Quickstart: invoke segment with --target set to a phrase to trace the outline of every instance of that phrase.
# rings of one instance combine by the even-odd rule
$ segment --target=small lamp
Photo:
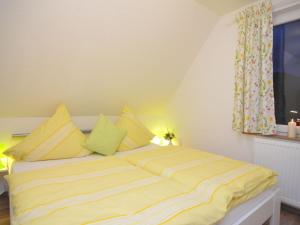
[[[0,170],[4,170],[7,169],[8,163],[8,157],[3,154],[3,153],[9,146],[11,138],[11,136],[10,132],[4,131],[0,131]]]
[[[169,141],[168,141],[161,137],[155,136],[151,141],[151,143],[161,146],[165,146],[169,145]]]
[[[163,137],[155,136],[151,141],[151,143],[153,143],[157,145],[163,146],[172,145],[178,145],[178,143],[175,143],[175,134],[171,132],[168,132],[164,134]]]

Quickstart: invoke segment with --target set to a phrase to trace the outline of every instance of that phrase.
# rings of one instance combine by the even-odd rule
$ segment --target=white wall
[[[157,115],[162,114],[164,107],[169,101],[206,38],[209,32],[217,20],[217,15],[193,0],[90,0],[86,1],[78,0],[28,0],[24,1],[10,0],[0,1],[0,29],[1,33],[0,44],[0,117],[11,116],[47,116],[51,114],[58,103],[65,102],[73,115],[97,115],[101,112],[110,115],[118,115],[124,103],[129,104],[139,111]]]
[[[273,4],[273,10],[275,11],[273,15],[273,23],[276,25],[288,22],[299,19],[300,11],[300,0],[272,0]]]
[[[177,130],[179,138],[182,144],[222,154],[227,156],[252,162],[253,160],[253,136],[238,134],[231,129],[233,106],[234,80],[234,63],[237,35],[237,28],[234,20],[237,10],[220,18],[199,53],[176,93],[172,101],[170,109],[173,116],[173,121],[176,121],[175,130]],[[294,17],[298,14],[300,0],[273,0],[273,8],[275,11],[273,15],[275,23],[286,22],[300,17]]]
[[[218,14],[223,15],[227,13],[231,12],[241,7],[254,2],[258,0],[228,0],[224,1],[216,0],[195,0],[197,1],[201,4],[205,5],[209,8],[212,9],[218,13]]]
[[[177,92],[172,102],[171,108],[172,112],[176,112],[174,119],[177,123],[178,136],[183,144],[205,150],[211,151],[238,159],[252,161],[253,159],[253,144],[252,137],[238,134],[232,131],[231,125],[233,106],[234,76],[234,62],[237,34],[236,27],[234,21],[234,12],[221,18],[210,34],[206,42],[199,53]]]

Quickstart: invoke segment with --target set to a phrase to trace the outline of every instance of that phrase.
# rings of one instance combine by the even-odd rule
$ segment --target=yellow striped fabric
[[[200,183],[210,178],[239,167],[248,164],[244,162],[235,160],[229,158],[203,151],[177,146],[167,146],[165,147],[158,147],[144,151],[138,152],[138,151],[126,154],[119,157],[137,166],[158,175],[170,178],[191,188],[195,188]],[[261,180],[265,180],[271,178],[273,179],[276,175],[273,171],[262,167],[258,167],[258,172],[253,175],[248,177],[249,180],[244,180],[246,186],[249,187],[256,186]],[[250,190],[241,190],[244,191],[252,191]]]
[[[276,176],[271,170],[255,165],[233,160],[220,156],[205,152],[177,147],[158,147],[140,152],[136,151],[128,154],[124,154],[120,157],[110,156],[90,161],[75,162],[58,166],[10,175],[8,179],[11,193],[15,216],[19,224],[26,225],[48,225],[52,224],[67,225],[75,225],[79,224],[94,225],[156,225],[160,224],[175,225],[208,225],[217,223],[232,207],[253,197],[270,187],[276,183]]]
[[[111,225],[120,224],[124,225],[143,224],[154,224],[152,225],[160,224],[166,222],[173,217],[181,213],[190,208],[192,208],[208,202],[214,193],[220,185],[224,185],[230,181],[246,173],[255,169],[255,166],[246,165],[238,169],[231,171],[220,176],[209,179],[205,182],[198,185],[197,189],[187,194],[185,193],[158,203],[157,205],[152,206],[133,216],[125,216],[120,218],[116,218],[110,219],[106,221],[95,223],[93,224],[106,225]],[[191,224],[184,222],[180,223],[176,221],[174,224]],[[200,223],[195,220],[192,224],[203,224],[205,223]],[[212,224],[211,222],[204,224]],[[198,221],[201,221],[200,217]]]
[[[111,217],[117,217],[124,215],[134,214],[147,206],[152,205],[163,200],[186,192],[186,188],[177,183],[159,176],[156,176],[115,157],[108,157],[110,156],[89,162],[78,162],[66,165],[60,165],[55,167],[10,175],[8,179],[11,193],[15,216],[17,223],[24,225],[30,224],[32,225],[41,224],[45,225],[50,224],[58,224],[62,225],[67,224],[73,225],[80,224],[88,224],[100,220],[105,220]]]
[[[124,107],[122,114],[116,124],[118,127],[127,130],[127,134],[121,143],[119,147],[118,151],[125,151],[148,145],[154,136],[135,116],[128,107]]]
[[[5,154],[9,155],[18,160],[33,161],[55,159],[78,157],[84,156],[90,154],[90,151],[82,147],[82,143],[83,143],[85,139],[85,135],[74,125],[68,112],[64,105],[60,105],[57,109],[54,115],[43,123],[29,135],[25,138],[19,143],[6,151]]]

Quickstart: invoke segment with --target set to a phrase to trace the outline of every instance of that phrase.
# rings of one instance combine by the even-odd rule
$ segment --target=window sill
[[[296,137],[294,138],[289,138],[288,135],[288,126],[286,125],[277,124],[277,134],[275,135],[266,136],[268,135],[259,135],[257,136],[264,137],[273,139],[282,140],[296,142],[300,142],[300,126],[297,126],[296,129]]]
[[[264,135],[258,135],[256,136],[267,138],[279,140],[282,140],[296,142],[300,142],[300,137],[298,136],[294,138],[290,138],[286,135],[282,134],[277,134],[275,135],[268,135],[270,136]]]
[[[278,129],[277,130],[277,134],[273,135],[264,135],[257,133],[248,133],[244,132],[241,134],[245,135],[252,136],[254,140],[257,139],[264,139],[265,141],[269,140],[270,141],[274,140],[275,141],[279,141],[286,142],[287,145],[288,143],[288,142],[292,144],[293,142],[295,145],[299,145],[300,141],[300,126],[297,126],[297,133],[295,138],[289,138],[287,132],[283,132]],[[284,125],[278,125],[284,127],[288,128]]]
[[[281,133],[274,135],[266,135],[258,134],[242,133],[246,135],[251,135],[253,136],[265,138],[269,139],[280,140],[295,142],[299,142],[300,144],[300,136],[298,135],[297,137],[293,138],[288,137],[287,134],[288,133]]]

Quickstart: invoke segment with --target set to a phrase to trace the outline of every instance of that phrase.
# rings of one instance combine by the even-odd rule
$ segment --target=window
[[[291,118],[295,119],[300,118],[300,20],[291,22],[275,26],[274,27],[273,59],[274,79],[275,111],[277,124],[284,124],[286,125]]]

